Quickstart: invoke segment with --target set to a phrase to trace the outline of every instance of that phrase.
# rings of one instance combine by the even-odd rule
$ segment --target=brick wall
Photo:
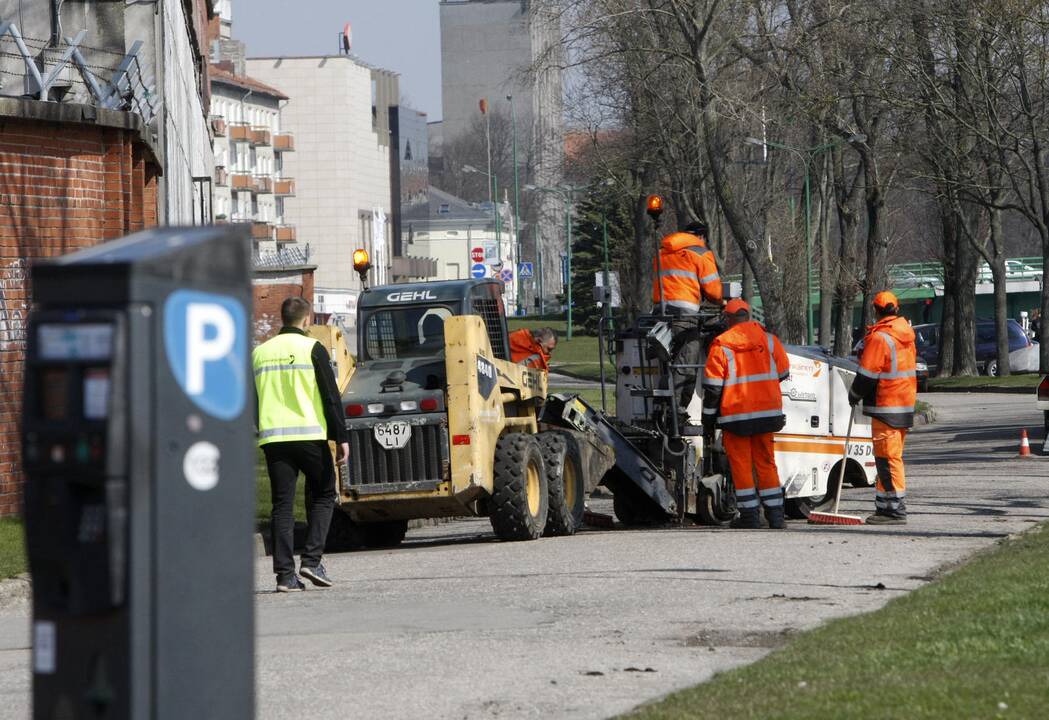
[[[263,342],[277,333],[281,326],[280,307],[285,299],[293,296],[303,298],[312,304],[314,292],[314,272],[312,268],[297,270],[257,270],[253,284],[254,310],[254,333],[255,345]]]
[[[95,125],[0,117],[0,516],[20,512],[22,483],[19,454],[19,428],[25,317],[31,298],[27,269],[34,259],[60,255],[157,224],[157,172],[135,130]]]

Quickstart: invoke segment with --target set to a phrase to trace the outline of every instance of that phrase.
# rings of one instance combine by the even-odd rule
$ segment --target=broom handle
[[[839,474],[834,508],[833,513],[837,515],[843,484],[843,480],[848,453],[848,447],[851,440],[851,434],[855,412],[855,408],[850,405],[850,416],[848,424],[844,451]]]

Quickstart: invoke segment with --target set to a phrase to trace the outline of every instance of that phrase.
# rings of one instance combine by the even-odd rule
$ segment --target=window
[[[364,343],[367,360],[443,357],[444,347],[444,321],[455,313],[447,306],[408,306],[389,309],[376,310],[369,314],[366,321]]]
[[[439,211],[438,209],[439,214],[450,214],[450,205],[446,203],[439,204]]]

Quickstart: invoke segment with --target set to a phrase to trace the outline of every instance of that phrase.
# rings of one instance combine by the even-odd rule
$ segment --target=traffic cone
[[[1019,457],[1030,457],[1031,454],[1028,436],[1026,429],[1022,429],[1021,436],[1021,440],[1019,452]]]

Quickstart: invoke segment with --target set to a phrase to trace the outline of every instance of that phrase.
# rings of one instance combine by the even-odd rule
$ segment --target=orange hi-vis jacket
[[[746,436],[779,431],[785,424],[780,387],[780,383],[789,376],[790,366],[788,357],[780,341],[756,322],[748,321],[734,326],[717,337],[711,345],[706,362],[703,381],[703,424],[709,428],[716,418],[718,426],[731,433]]]
[[[858,372],[850,390],[850,395],[863,401],[863,414],[877,419],[894,428],[910,428],[913,424],[917,387],[915,333],[906,319],[898,316],[890,316],[869,327],[865,339]]]
[[[532,368],[549,371],[549,356],[534,338],[530,330],[526,328],[515,331],[509,335],[511,358],[514,363],[525,365]]]
[[[708,249],[702,239],[689,233],[679,232],[665,236],[662,240],[658,265],[654,270],[658,272],[664,300],[668,306],[686,313],[698,313],[702,300],[720,304],[723,296],[722,285],[713,253]],[[653,303],[658,305],[660,301],[659,284],[653,288]]]

